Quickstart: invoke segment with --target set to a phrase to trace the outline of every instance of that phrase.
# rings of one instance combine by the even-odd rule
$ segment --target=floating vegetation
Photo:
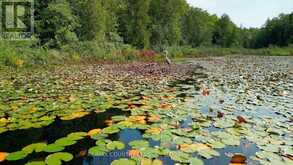
[[[269,164],[288,165],[293,163],[293,127],[292,122],[293,110],[293,65],[293,59],[289,57],[267,60],[256,58],[247,57],[247,59],[237,58],[220,58],[216,60],[199,59],[192,61],[193,70],[193,74],[187,74],[175,82],[174,78],[177,74],[173,74],[173,79],[167,79],[161,82],[148,74],[140,76],[131,74],[132,78],[128,77],[125,70],[117,71],[115,75],[95,66],[78,68],[80,72],[74,74],[71,69],[47,71],[39,75],[28,73],[18,73],[12,78],[7,75],[0,82],[1,89],[0,112],[0,160],[1,164],[56,165],[64,163],[95,164],[102,159],[103,164],[147,164],[154,165],[183,163],[195,165],[234,164]],[[200,70],[193,66],[202,65]]]

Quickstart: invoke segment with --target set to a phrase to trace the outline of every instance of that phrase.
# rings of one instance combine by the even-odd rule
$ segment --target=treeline
[[[185,0],[38,0],[36,4],[35,16],[36,36],[40,45],[56,48],[73,42],[80,41],[119,42],[131,45],[140,49],[150,49],[159,50],[165,47],[176,45],[189,45],[193,47],[210,46],[256,48],[267,47],[271,45],[283,46],[287,46],[293,42],[293,13],[286,15],[283,14],[276,18],[267,21],[263,28],[259,29],[249,29],[238,27],[231,21],[228,15],[224,15],[219,18],[206,12],[201,9],[189,6]]]

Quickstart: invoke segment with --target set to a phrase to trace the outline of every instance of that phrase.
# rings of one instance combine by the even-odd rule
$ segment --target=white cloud
[[[238,25],[242,25],[246,27],[259,27],[263,25],[268,18],[272,18],[277,16],[281,13],[289,13],[293,12],[293,0],[187,0],[188,3],[194,6],[199,7],[206,10],[211,13],[220,16],[225,13],[229,15],[234,22]]]

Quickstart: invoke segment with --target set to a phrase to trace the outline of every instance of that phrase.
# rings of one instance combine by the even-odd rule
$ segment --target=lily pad
[[[27,157],[28,154],[24,151],[16,151],[18,152],[9,153],[7,157],[6,156],[6,160],[10,161],[14,161],[23,159],[23,158]]]
[[[143,158],[140,160],[140,164],[143,165],[163,165],[163,162],[162,161],[158,159],[153,160],[151,159]]]
[[[171,151],[169,154],[170,158],[175,161],[177,161],[183,163],[189,163],[190,159],[190,155],[185,153],[181,151]]]
[[[136,149],[148,147],[149,146],[149,142],[144,140],[134,140],[136,141],[131,141],[129,144],[131,147]]]
[[[199,155],[207,159],[210,159],[216,156],[220,156],[220,153],[215,150],[211,149],[207,149],[205,150],[200,150],[198,153]]]
[[[34,152],[34,151],[37,152],[42,152],[47,145],[46,143],[33,143],[35,144],[31,144],[23,148],[22,151],[27,152],[25,153],[30,154]]]
[[[74,141],[73,139],[75,138],[65,137],[63,138],[61,138],[55,141],[55,144],[59,146],[66,147],[66,146],[70,146],[76,143],[75,139]]]
[[[104,156],[108,151],[106,147],[100,146],[97,146],[90,148],[88,152],[89,152],[90,155],[95,156]]]
[[[190,165],[204,165],[204,163],[201,159],[195,158],[191,158],[190,161]]]
[[[109,150],[116,150],[114,149],[123,150],[121,149],[125,148],[125,144],[119,141],[112,141],[110,142],[106,145]]]
[[[73,159],[73,155],[69,153],[63,152],[58,152],[60,153],[55,153],[48,156],[47,155],[46,161],[47,165],[61,165],[62,163],[62,161],[67,162],[71,161]]]
[[[103,129],[103,133],[108,134],[113,134],[118,132],[121,130],[119,128],[112,126],[108,127]]]
[[[65,148],[62,146],[55,144],[51,144],[47,145],[44,149],[45,152],[53,153],[56,152],[63,151]]]
[[[111,164],[112,165],[136,165],[136,162],[134,160],[128,159],[123,158],[123,159],[114,160]]]
[[[26,165],[45,165],[47,164],[43,161],[32,161],[25,164]]]

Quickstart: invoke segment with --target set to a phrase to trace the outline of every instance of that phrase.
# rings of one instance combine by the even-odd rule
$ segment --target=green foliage
[[[75,29],[78,25],[77,19],[75,15],[73,15],[70,5],[68,1],[56,0],[58,1],[47,2],[46,7],[42,8],[41,7],[37,9],[36,24],[36,30],[37,36],[40,40],[41,44],[43,44],[49,47],[59,47],[62,45],[67,44],[74,41],[77,41],[77,37],[75,33],[74,32]]]
[[[128,44],[134,45],[135,46],[139,48],[148,48],[149,46],[149,38],[150,36],[148,26],[149,28],[150,18],[148,14],[150,4],[150,0],[126,0],[125,3],[126,7],[121,10],[119,18],[119,32],[124,39],[124,41]]]
[[[167,46],[170,46],[179,44],[182,38],[181,23],[181,19],[186,11],[188,6],[186,1],[184,0],[152,0],[151,3],[150,11],[149,11],[151,19],[152,24],[151,29],[151,37],[150,41],[153,48],[159,50],[161,50]]]
[[[214,30],[216,21],[217,21],[217,17],[216,16],[212,16],[205,11],[202,10],[198,8],[190,7],[187,13],[186,14],[183,18],[183,37],[184,43],[193,47],[211,45]]]
[[[247,28],[237,27],[230,19],[228,15],[224,15],[220,18],[201,9],[189,6],[185,0],[47,0],[45,1],[36,1],[35,6],[35,33],[33,41],[14,41],[0,42],[0,64],[17,68],[36,65],[58,64],[62,64],[67,61],[72,62],[99,60],[105,60],[122,62],[136,60],[148,60],[151,59],[138,55],[150,49],[160,52],[167,49],[173,57],[237,54],[278,55],[282,56],[287,55],[292,55],[293,33],[293,13],[289,14],[283,14],[270,20],[261,28]],[[250,48],[263,48],[254,50]],[[143,49],[141,52],[135,49]]]
[[[229,47],[237,45],[237,37],[236,39],[237,28],[235,24],[231,21],[228,15],[223,15],[218,21],[216,24],[216,27],[214,32],[213,41],[214,44],[224,47]]]

